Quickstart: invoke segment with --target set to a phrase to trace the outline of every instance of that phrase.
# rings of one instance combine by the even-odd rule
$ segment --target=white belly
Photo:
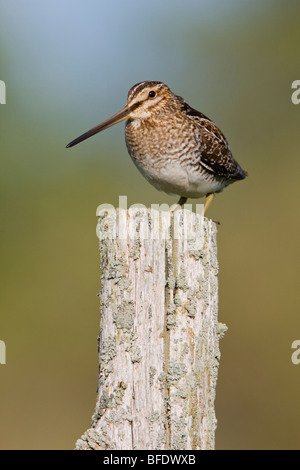
[[[196,170],[192,167],[184,166],[174,160],[167,163],[160,167],[151,165],[145,165],[144,161],[152,161],[149,159],[143,159],[143,163],[137,161],[133,158],[134,163],[146,179],[157,189],[165,192],[169,194],[176,194],[184,197],[193,198],[200,198],[209,193],[220,192],[226,185],[225,183],[217,181],[209,176],[204,176],[200,170]]]

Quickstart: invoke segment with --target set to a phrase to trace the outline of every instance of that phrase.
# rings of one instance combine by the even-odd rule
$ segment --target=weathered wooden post
[[[108,209],[99,214],[97,231],[99,236],[102,273],[101,301],[101,323],[99,341],[100,362],[98,396],[91,427],[76,443],[76,449],[154,450],[179,450],[214,449],[216,422],[214,406],[218,368],[220,356],[219,340],[226,331],[226,326],[218,322],[218,270],[216,236],[216,227],[214,222],[188,210],[178,210],[174,212],[133,207],[128,210],[122,209]]]

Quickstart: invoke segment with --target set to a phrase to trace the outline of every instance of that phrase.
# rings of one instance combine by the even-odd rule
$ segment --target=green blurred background
[[[229,330],[221,344],[222,357],[217,391],[216,410],[218,421],[216,449],[300,449],[300,367],[291,362],[291,343],[300,337],[299,299],[299,139],[300,107],[291,103],[292,82],[300,78],[300,5],[299,1],[189,0],[142,1],[52,0],[0,1],[0,77],[7,85],[7,103],[0,106],[1,136],[0,208],[1,216],[1,256],[0,339],[6,342],[8,364],[0,366],[0,448],[5,449],[73,449],[76,440],[89,426],[95,403],[98,371],[97,337],[99,329],[99,261],[95,209],[101,203],[118,204],[118,195],[128,195],[128,204],[174,203],[175,199],[157,191],[146,182],[132,163],[125,148],[123,124],[118,125],[72,149],[64,149],[68,142],[123,107],[130,87],[141,80],[162,80],[190,104],[214,120],[226,135],[235,158],[249,173],[248,179],[232,186],[216,197],[208,215],[221,221],[218,233],[220,296],[219,320],[227,324]]]

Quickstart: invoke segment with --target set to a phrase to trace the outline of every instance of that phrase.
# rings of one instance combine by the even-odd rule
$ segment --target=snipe
[[[149,182],[158,189],[170,194],[176,194],[181,197],[174,208],[185,203],[188,198],[198,198],[206,196],[204,214],[211,203],[215,193],[221,192],[225,187],[234,182],[245,178],[247,174],[239,165],[233,157],[226,140],[219,128],[205,115],[189,106],[182,98],[174,94],[164,83],[156,81],[144,81],[133,86],[128,94],[127,105],[115,115],[85,133],[69,143],[66,147],[71,147],[93,135],[117,123],[127,119],[125,130],[127,147],[130,155],[137,167]]]

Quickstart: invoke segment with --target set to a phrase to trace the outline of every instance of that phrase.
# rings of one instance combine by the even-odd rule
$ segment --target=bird
[[[188,198],[206,198],[202,215],[205,215],[216,193],[220,193],[227,186],[237,181],[245,179],[248,174],[241,167],[234,158],[224,135],[214,122],[205,115],[190,106],[182,97],[175,95],[165,83],[158,81],[143,81],[133,86],[128,92],[127,103],[125,107],[108,119],[71,141],[66,147],[69,148],[102,131],[126,119],[125,135],[128,152],[136,166],[145,178],[157,189],[166,193],[180,196],[178,202],[171,207],[171,212],[185,204]]]

